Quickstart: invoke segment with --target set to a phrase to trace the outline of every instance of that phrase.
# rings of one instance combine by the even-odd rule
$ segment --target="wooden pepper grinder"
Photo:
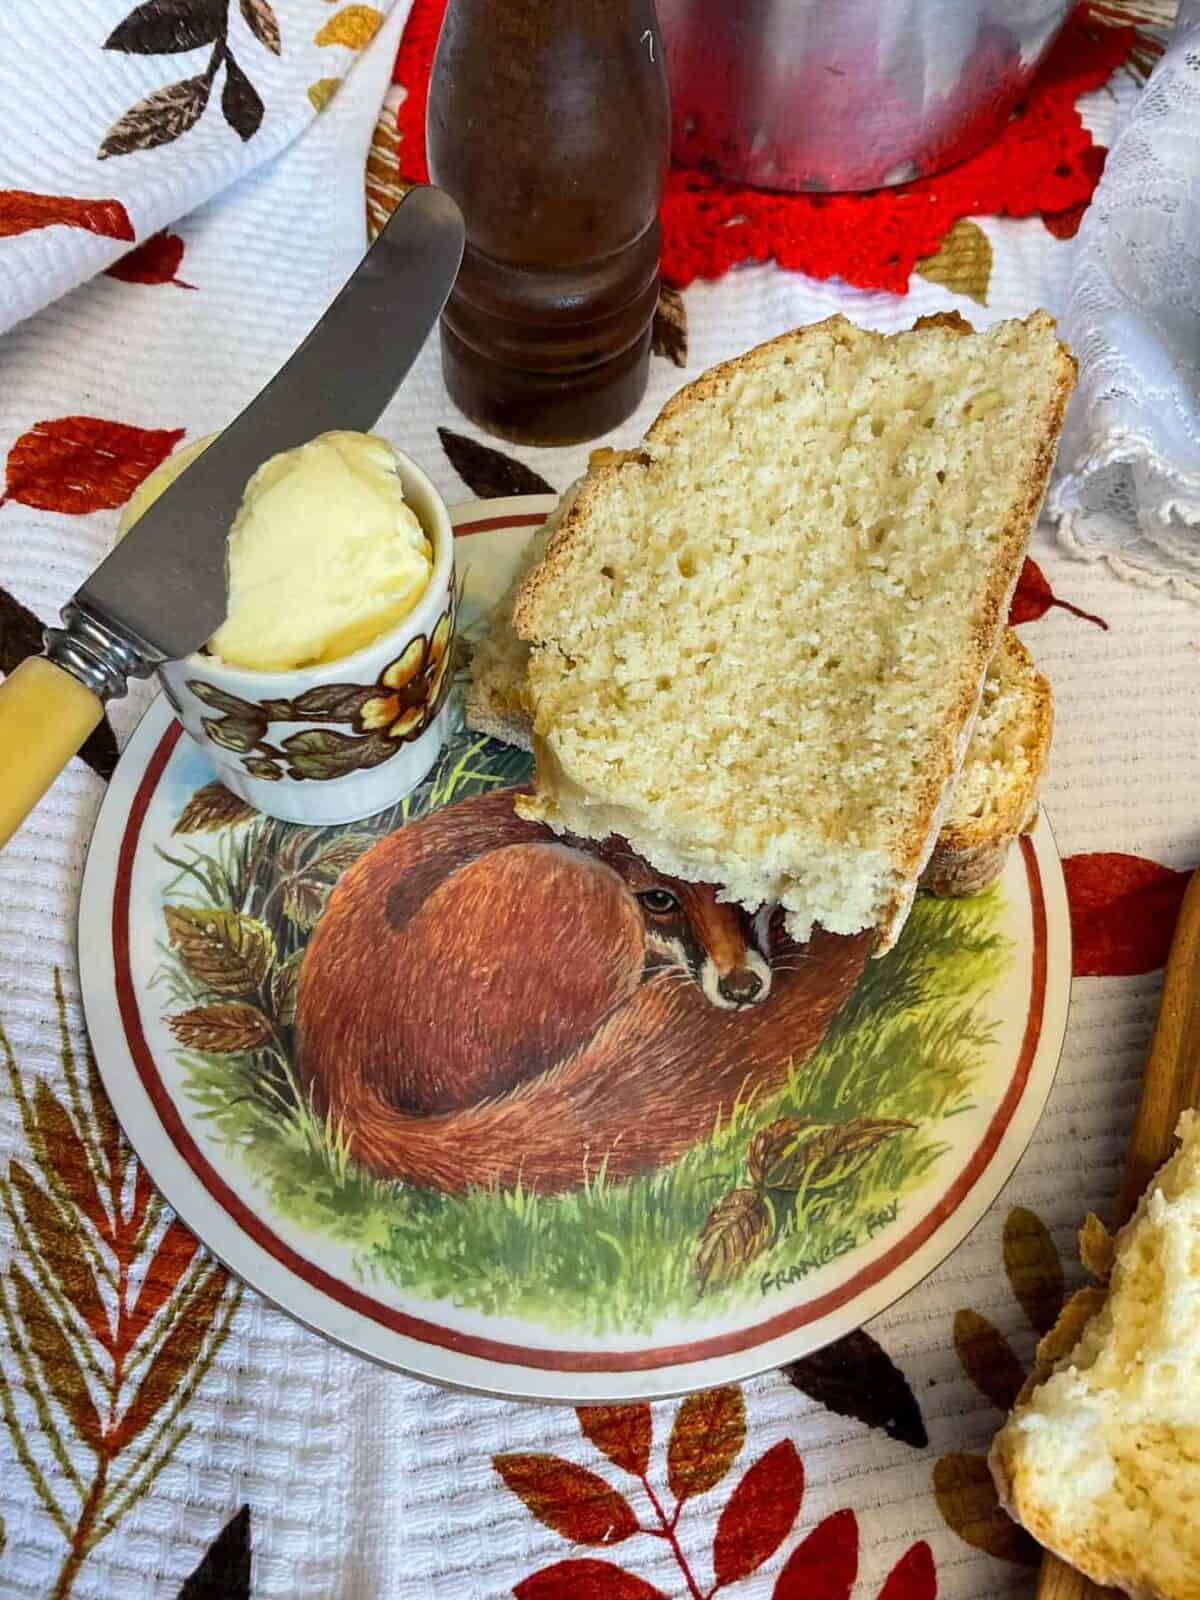
[[[469,417],[494,434],[524,443],[569,444],[593,438],[623,421],[639,404],[647,381],[651,325],[657,302],[660,237],[658,209],[668,165],[669,113],[663,54],[653,0],[448,0],[429,90],[427,138],[431,178],[457,200],[467,222],[468,241],[460,276],[440,323],[444,374],[451,398]]]

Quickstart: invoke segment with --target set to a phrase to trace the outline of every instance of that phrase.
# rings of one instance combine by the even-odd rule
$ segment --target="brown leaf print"
[[[268,0],[239,0],[241,14],[250,30],[262,45],[277,57],[282,53],[280,29],[276,15]]]
[[[170,84],[155,91],[134,105],[110,127],[99,147],[98,159],[102,160],[136,151],[153,149],[178,139],[198,121],[208,102],[213,78],[207,73]]]
[[[308,99],[317,113],[323,112],[337,92],[343,80],[339,77],[325,77],[313,82],[306,91]]]
[[[491,447],[444,427],[438,427],[438,435],[451,465],[476,496],[483,499],[512,496],[557,493],[544,478],[523,463]]]
[[[610,1563],[595,1559],[585,1558],[559,1562],[527,1577],[515,1585],[512,1592],[516,1600],[667,1600],[667,1596],[645,1580]]]
[[[93,1451],[100,1451],[104,1442],[102,1425],[84,1374],[74,1353],[51,1310],[17,1264],[13,1263],[9,1269],[22,1331],[27,1344],[37,1359],[46,1388],[58,1402],[82,1441]]]
[[[217,994],[240,998],[255,993],[265,979],[275,955],[275,941],[270,929],[260,921],[234,912],[195,909],[181,906],[165,906],[164,913],[170,942],[196,977]]]
[[[371,41],[383,21],[383,13],[373,7],[363,4],[351,4],[340,10],[324,24],[315,36],[315,43],[320,46],[340,45],[358,51]]]
[[[683,1501],[710,1490],[727,1474],[741,1449],[745,1438],[745,1408],[741,1388],[727,1386],[691,1396],[684,1400],[677,1411],[668,1447],[667,1465],[669,1486],[678,1501]]]
[[[1025,1381],[1025,1370],[1003,1334],[983,1316],[973,1310],[963,1309],[956,1314],[954,1326],[954,1342],[959,1359],[964,1371],[976,1389],[1000,1411],[1007,1412],[1014,1402]]]
[[[213,1267],[181,1309],[141,1379],[131,1402],[115,1428],[112,1444],[114,1450],[120,1450],[146,1430],[159,1412],[174,1395],[199,1354],[201,1346],[218,1310],[225,1289],[225,1275],[222,1269]]]
[[[1009,1213],[1005,1223],[1003,1239],[1004,1266],[1011,1287],[1031,1326],[1039,1336],[1044,1335],[1054,1326],[1064,1303],[1065,1290],[1063,1269],[1058,1252],[1046,1226],[1030,1209],[1015,1206]]]
[[[638,1531],[637,1519],[625,1498],[592,1472],[550,1454],[520,1453],[493,1457],[493,1465],[505,1484],[538,1520],[569,1540],[586,1545],[606,1545],[620,1542]]]
[[[271,982],[271,1003],[277,1023],[285,1028],[294,1024],[296,1010],[300,971],[304,953],[303,949],[297,951],[273,972]]]
[[[177,278],[178,269],[182,262],[185,249],[183,240],[177,235],[166,231],[159,231],[107,269],[105,274],[123,282],[147,285],[169,284],[188,290],[194,290],[196,286]]]
[[[7,675],[23,660],[42,651],[43,625],[37,616],[7,591],[0,587],[0,673]],[[115,769],[119,753],[113,729],[106,714],[78,752],[79,757],[102,779],[108,780]]]
[[[860,1117],[837,1123],[783,1117],[757,1133],[748,1152],[748,1168],[752,1181],[764,1188],[811,1192],[834,1188],[856,1173],[882,1143],[912,1128],[912,1123],[891,1119]]]
[[[804,1488],[804,1470],[799,1454],[790,1440],[784,1440],[769,1450],[747,1470],[720,1514],[714,1542],[713,1559],[716,1587],[723,1587],[750,1575],[774,1554],[786,1537],[800,1511]]]
[[[251,1600],[251,1575],[250,1506],[245,1505],[229,1520],[206,1552],[201,1562],[185,1581],[179,1593],[178,1600]]]
[[[66,196],[40,194],[22,190],[0,189],[0,237],[10,237],[45,227],[64,226],[85,230],[104,237],[132,242],[135,237],[134,229],[123,204],[117,199],[84,199]]]
[[[203,5],[194,0],[147,0],[126,17],[105,41],[104,49],[127,53],[151,55],[181,53],[213,43],[223,30],[220,5]]]
[[[927,280],[944,286],[986,307],[993,261],[992,247],[985,232],[973,221],[962,219],[955,224],[944,237],[936,253],[917,262],[913,270]]]
[[[239,1001],[230,1001],[221,1004],[197,1007],[167,1018],[168,1024],[177,1041],[186,1048],[222,1054],[232,1054],[258,1048],[270,1040],[273,1032],[270,1023],[258,1007]]]
[[[14,1160],[10,1164],[9,1179],[35,1243],[53,1278],[91,1335],[106,1348],[111,1348],[111,1330],[87,1252],[72,1234],[70,1222],[22,1165]]]
[[[265,112],[261,98],[228,49],[225,54],[225,79],[221,102],[222,112],[226,121],[245,143],[249,141],[258,130]]]
[[[31,509],[79,515],[122,506],[149,474],[157,468],[183,437],[185,430],[143,428],[85,415],[72,415],[39,422],[17,439],[7,454],[4,491],[0,505],[11,499]]]
[[[999,1503],[986,1458],[970,1454],[952,1454],[941,1457],[935,1465],[933,1478],[934,1492],[941,1515],[951,1529],[967,1543],[996,1557],[1017,1564],[1036,1566],[1040,1560],[1040,1548],[1026,1531],[1010,1519]]]
[[[1010,607],[1009,624],[1016,625],[1040,619],[1051,608],[1058,607],[1083,620],[1091,622],[1105,631],[1109,627],[1105,620],[1057,597],[1054,593],[1042,570],[1034,560],[1026,557]]]
[[[916,1449],[926,1449],[928,1437],[918,1402],[908,1382],[879,1344],[864,1330],[857,1330],[807,1357],[785,1365],[781,1372],[798,1390],[837,1413],[879,1428],[892,1438]]]
[[[680,291],[664,283],[660,285],[659,300],[652,323],[651,344],[653,353],[670,361],[679,368],[686,368],[688,351],[688,328],[686,307]]]
[[[255,808],[237,796],[222,783],[215,780],[198,789],[184,807],[172,831],[175,835],[216,830],[252,819],[259,815]]]
[[[648,1403],[576,1407],[576,1414],[584,1435],[614,1464],[636,1477],[644,1476],[648,1469],[652,1440],[652,1414]]]
[[[86,1148],[69,1115],[54,1095],[45,1079],[38,1078],[33,1093],[33,1113],[38,1136],[37,1152],[45,1157],[40,1162],[52,1185],[76,1206],[105,1240],[112,1238],[110,1220],[101,1200]]]
[[[720,1199],[709,1213],[702,1227],[695,1262],[696,1285],[701,1294],[723,1287],[736,1280],[750,1263],[769,1247],[775,1229],[765,1200],[752,1188],[735,1188]]]

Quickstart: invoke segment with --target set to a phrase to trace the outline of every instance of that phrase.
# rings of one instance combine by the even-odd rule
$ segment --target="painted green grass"
[[[376,1180],[349,1160],[338,1130],[324,1125],[298,1092],[287,1062],[289,1035],[280,1025],[278,1046],[232,1056],[181,1050],[179,1057],[195,1106],[245,1163],[278,1210],[303,1227],[351,1246],[362,1276],[487,1313],[524,1316],[558,1329],[644,1333],[665,1314],[702,1316],[772,1302],[781,1287],[865,1240],[917,1187],[946,1147],[942,1124],[968,1107],[991,1041],[979,1004],[1006,966],[1010,951],[997,931],[1001,909],[996,889],[966,901],[919,900],[897,949],[869,967],[819,1048],[771,1099],[742,1105],[672,1168],[616,1186],[600,1177],[576,1193],[550,1197],[522,1190],[478,1190],[450,1198]],[[756,1130],[785,1115],[840,1122],[858,1116],[901,1118],[915,1127],[882,1144],[844,1185],[795,1211],[784,1194],[769,1197],[778,1228],[774,1243],[733,1282],[700,1298],[694,1268],[700,1230],[713,1205],[731,1189],[746,1184],[746,1150]],[[280,964],[305,942],[306,932],[287,915],[278,883],[278,857],[290,847],[302,875],[330,839],[356,833],[351,829],[302,836],[284,824],[246,824],[199,851],[181,840],[169,903],[225,907],[259,917],[272,928]],[[372,833],[468,794],[522,781],[527,768],[519,752],[462,734],[452,742],[430,780],[395,816],[372,825]],[[166,946],[159,980],[171,1010],[211,999]]]

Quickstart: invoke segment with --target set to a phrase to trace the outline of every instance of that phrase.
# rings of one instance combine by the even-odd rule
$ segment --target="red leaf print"
[[[514,1600],[667,1600],[663,1592],[642,1579],[607,1562],[587,1558],[560,1562],[531,1575],[513,1587]]]
[[[1010,607],[1009,624],[1015,625],[1039,619],[1052,607],[1059,607],[1082,619],[1087,620],[1107,631],[1108,625],[1105,620],[1057,597],[1041,569],[1032,559],[1026,558]]]
[[[877,1600],[935,1600],[938,1592],[936,1570],[929,1544],[921,1541],[910,1548],[891,1571]]]
[[[649,1404],[638,1404],[589,1406],[576,1408],[581,1428],[586,1437],[611,1461],[632,1475],[642,1477],[648,1469],[652,1438],[652,1416]]]
[[[743,1444],[745,1435],[745,1414],[743,1397],[740,1388],[730,1386],[692,1395],[682,1403],[676,1415],[668,1447],[667,1467],[669,1487],[677,1500],[682,1501],[711,1489],[728,1472]]]
[[[773,1447],[747,1470],[720,1515],[714,1543],[714,1572],[718,1587],[730,1584],[754,1572],[774,1553],[790,1530],[800,1509],[805,1482],[802,1461],[791,1441],[785,1440]]]
[[[1180,906],[1190,875],[1130,854],[1106,852],[1071,856],[1062,861],[1072,924],[1074,976],[1120,976],[1147,973],[1165,964]]]
[[[1056,238],[1067,239],[1074,237],[1090,202],[1090,197],[1060,211],[1041,213],[1044,227]],[[1106,147],[1094,145],[1080,153],[1079,166],[1094,182],[1098,182],[1104,167],[1107,151]]]
[[[166,231],[161,231],[121,258],[107,269],[107,275],[124,282],[153,285],[169,283],[192,291],[196,286],[180,280],[176,275],[184,255],[184,242],[179,236]]]
[[[39,194],[20,190],[0,190],[0,237],[12,236],[33,230],[56,225],[73,227],[118,240],[133,241],[136,235],[123,204],[117,199],[88,200],[63,196]]]
[[[772,1600],[848,1600],[857,1575],[858,1561],[858,1531],[854,1513],[847,1509],[833,1514],[820,1523],[795,1550],[780,1574],[773,1591]]]
[[[571,1541],[588,1545],[605,1545],[620,1542],[639,1530],[637,1519],[624,1497],[593,1473],[550,1454],[524,1453],[493,1457],[493,1465],[509,1489],[516,1494],[537,1519]]]
[[[197,1238],[176,1218],[172,1218],[164,1232],[139,1289],[130,1315],[125,1325],[130,1347],[135,1343],[157,1312],[167,1301],[181,1280],[197,1249]]]
[[[145,429],[89,416],[75,415],[39,422],[16,441],[7,454],[5,495],[0,497],[0,506],[9,498],[34,509],[79,514],[122,506],[148,475],[165,459],[184,435],[185,429]]]

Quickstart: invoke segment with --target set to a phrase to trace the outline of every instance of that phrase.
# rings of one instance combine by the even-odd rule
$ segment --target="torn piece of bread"
[[[517,804],[523,815],[584,836],[620,835],[661,871],[719,885],[746,908],[782,903],[793,938],[807,940],[814,924],[846,934],[875,926],[886,949],[899,933],[935,839],[1050,470],[1075,367],[1045,312],[976,335],[945,319],[890,337],[859,329],[841,317],[778,338],[712,371],[677,394],[650,429],[643,452],[592,471],[515,601],[515,630],[533,646],[528,670],[537,794]]]
[[[1138,1600],[1195,1600],[1200,1593],[1200,1117],[1187,1111],[1177,1129],[1182,1146],[1154,1178],[1134,1217],[1117,1237],[1108,1296],[1049,1376],[1021,1399],[994,1442],[989,1462],[1003,1503],[1034,1537],[1100,1585],[1117,1587]]]
[[[989,665],[972,736],[933,850],[919,882],[923,890],[942,897],[976,894],[1000,875],[1013,840],[1031,829],[1037,817],[1037,791],[1049,752],[1053,723],[1053,702],[1049,682],[1036,669],[1029,653],[1012,628],[1004,628],[1000,646]]]

